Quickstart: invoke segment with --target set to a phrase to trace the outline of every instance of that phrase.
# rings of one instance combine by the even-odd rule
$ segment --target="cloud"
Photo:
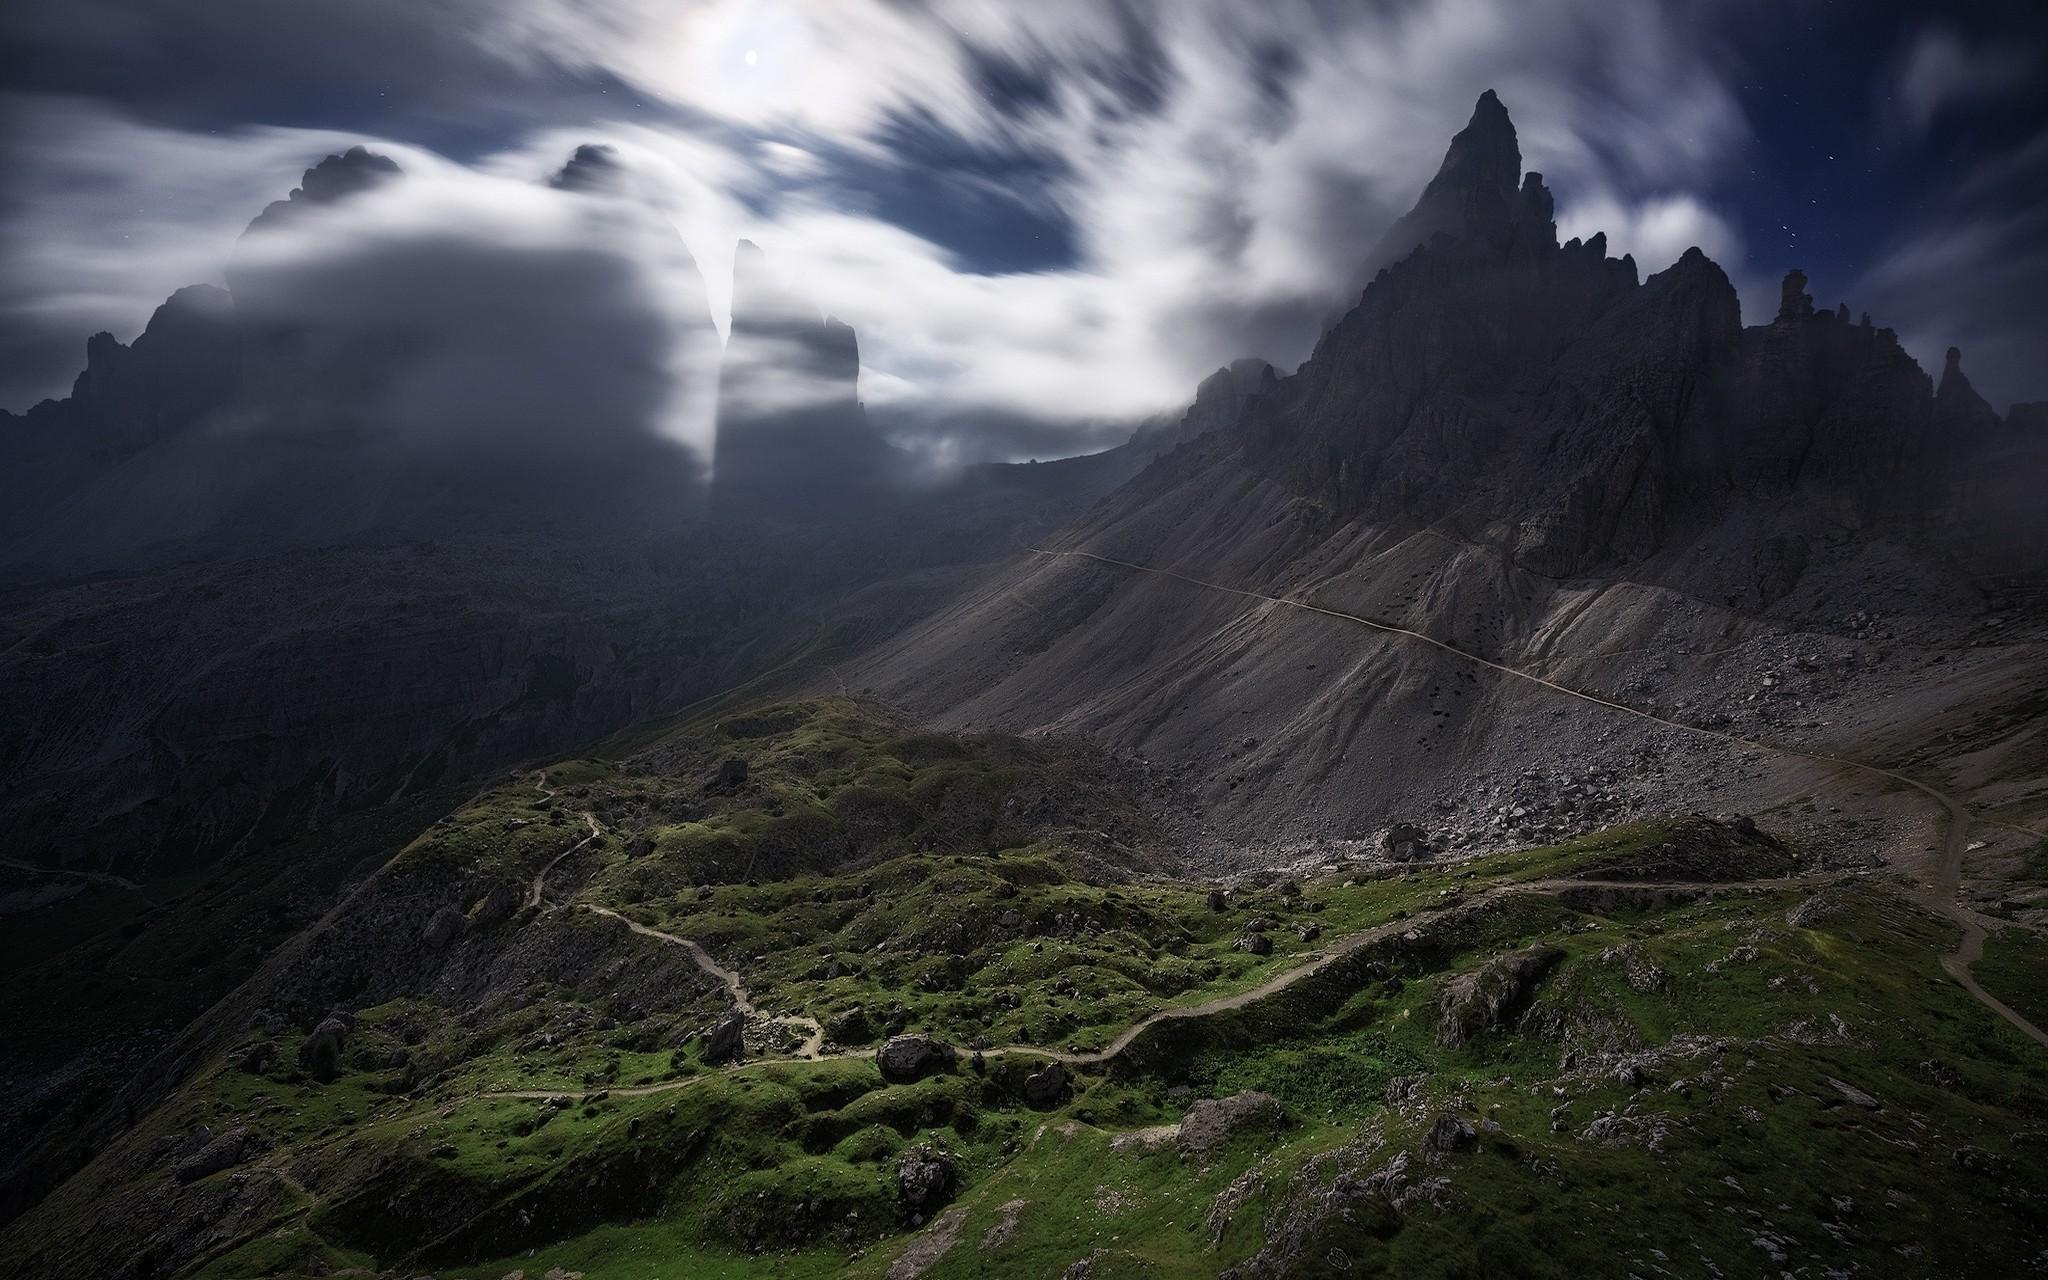
[[[1876,265],[1850,287],[1851,304],[1876,316],[1902,317],[1901,341],[1924,367],[1938,373],[1949,345],[1963,349],[1965,371],[1978,391],[2002,411],[2013,401],[2041,395],[2041,353],[2048,348],[2048,318],[2039,301],[2048,295],[2048,207],[2040,198],[2048,189],[2048,132],[2041,132],[2026,146],[1976,164],[1884,247]]]
[[[1942,114],[1963,109],[2030,88],[2042,71],[2041,49],[2035,45],[2007,42],[1975,44],[1946,27],[1929,27],[1915,34],[1903,55],[1892,98],[1899,123],[1911,136],[1925,134]]]
[[[878,425],[949,457],[1047,453],[1041,429],[990,431],[986,423],[1072,424],[1075,448],[1096,443],[1104,422],[1174,409],[1213,367],[1250,353],[1289,367],[1304,357],[1382,229],[1413,200],[1483,88],[1498,88],[1517,118],[1526,166],[1544,171],[1572,227],[1611,215],[1610,237],[1653,269],[1691,242],[1735,254],[1741,245],[1711,188],[1740,155],[1748,130],[1694,6],[1613,6],[1591,0],[1450,0],[1338,6],[1294,0],[1251,8],[1226,0],[1046,0],[1027,6],[960,0],[509,1],[491,6],[331,6],[234,0],[259,34],[300,18],[304,29],[279,35],[284,66],[324,46],[343,75],[383,73],[365,49],[403,31],[489,116],[522,75],[537,85],[519,126],[464,165],[476,179],[543,181],[579,143],[606,142],[698,255],[715,318],[724,324],[733,242],[752,237],[818,304],[860,330],[864,389]],[[45,329],[64,319],[129,330],[171,286],[214,274],[232,227],[287,182],[314,135],[244,128],[214,136],[82,108],[73,115],[103,160],[66,171],[63,151],[32,147],[17,168],[37,192],[68,182],[78,194],[61,213],[10,215],[9,244],[30,257],[53,245],[34,275],[0,302]],[[133,275],[90,264],[88,237],[54,224],[103,225],[115,201],[90,194],[101,180],[140,206],[189,151],[223,174],[164,225],[133,219],[150,241]],[[117,43],[149,28],[131,0],[104,0],[124,22],[41,19],[64,39]],[[250,34],[222,18],[163,17],[184,41],[215,37],[257,62]],[[645,96],[649,111],[602,113],[562,86],[611,83]],[[1043,237],[1024,270],[988,249],[988,227],[1010,240]],[[414,83],[413,52],[399,49],[391,73],[401,90]],[[415,89],[430,115],[450,101],[437,87]],[[474,234],[512,234],[482,217]]]
[[[244,377],[257,391],[235,426],[262,431],[342,432],[404,448],[473,458],[497,452],[509,457],[561,449],[591,458],[641,450],[652,436],[710,454],[717,343],[694,262],[668,220],[632,197],[564,191],[415,156],[407,177],[327,208],[316,208],[240,242],[231,275],[238,313],[248,341]]]

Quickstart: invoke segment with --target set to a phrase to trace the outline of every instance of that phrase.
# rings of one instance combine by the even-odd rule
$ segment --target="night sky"
[[[358,141],[394,156],[418,180],[414,208],[330,229],[326,252],[372,275],[404,228],[454,218],[510,256],[574,227],[527,191],[583,141],[612,142],[688,245],[722,326],[733,241],[749,236],[820,305],[860,329],[870,410],[913,442],[950,457],[1042,455],[1098,447],[1136,416],[1183,404],[1202,373],[1240,354],[1298,363],[1378,234],[1412,200],[1482,89],[1497,88],[1519,127],[1525,161],[1557,193],[1562,236],[1603,230],[1649,274],[1697,242],[1737,280],[1749,323],[1767,320],[1784,270],[1803,267],[1819,304],[1869,312],[1928,364],[1950,343],[1997,406],[2048,392],[2048,8],[2032,3],[1926,5],[1745,0],[1619,5],[1593,0],[1449,0],[1443,3],[839,0],[610,1],[215,0],[170,13],[148,0],[9,7],[0,22],[7,93],[0,220],[0,408],[64,390],[96,328],[128,340],[173,287],[222,277],[242,225],[318,157]],[[674,284],[675,254],[636,268],[659,290]]]

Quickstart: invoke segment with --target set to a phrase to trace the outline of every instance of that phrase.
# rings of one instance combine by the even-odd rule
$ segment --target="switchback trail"
[[[588,834],[581,840],[571,845],[542,867],[536,874],[530,886],[527,903],[531,907],[542,906],[546,879],[561,862],[602,837],[604,831],[591,812],[582,810],[579,814],[588,827]],[[547,773],[543,770],[534,774],[534,786],[553,802],[559,792],[547,786]]]
[[[1970,967],[1982,953],[1986,932],[1979,918],[1956,902],[1972,816],[1960,801],[1918,778],[1872,763],[1689,724],[1594,694],[1481,656],[1442,639],[1395,624],[1299,600],[1232,587],[1171,570],[1082,551],[1030,547],[1031,553],[1047,557],[1083,559],[1122,569],[1169,578],[1200,588],[1328,617],[1429,646],[1471,664],[1624,715],[1634,717],[1676,731],[1722,742],[1748,751],[1807,760],[1856,771],[1908,786],[1943,809],[1945,836],[1934,884],[1910,896],[1957,926],[1963,934],[1957,949],[1942,958],[1943,969],[1977,1000],[2044,1048],[2048,1048],[2048,1033],[1983,990],[1970,974]]]

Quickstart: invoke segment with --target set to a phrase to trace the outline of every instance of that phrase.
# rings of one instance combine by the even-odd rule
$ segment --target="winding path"
[[[1235,588],[1176,572],[1081,551],[1055,551],[1032,547],[1033,554],[1084,559],[1127,570],[1171,578],[1202,589],[1326,616],[1432,647],[1473,665],[1624,715],[1754,752],[1813,761],[1885,779],[1915,790],[1942,808],[1945,830],[1934,882],[1907,895],[1957,926],[1962,936],[1955,950],[1941,958],[1943,970],[1971,996],[2032,1040],[2048,1049],[2048,1033],[1984,990],[1971,974],[1971,965],[1981,956],[1988,931],[1984,919],[1956,901],[1972,815],[1958,799],[1919,779],[1881,765],[1684,723],[1488,659],[1426,633],[1312,603]],[[1809,876],[1732,882],[1541,880],[1496,884],[1436,908],[1351,934],[1252,988],[1190,1005],[1158,1009],[1133,1023],[1098,1051],[1064,1051],[1038,1045],[1007,1045],[981,1051],[985,1058],[1026,1057],[1075,1065],[1099,1065],[1119,1057],[1149,1029],[1164,1022],[1209,1017],[1265,1000],[1361,949],[1450,913],[1507,895],[1555,892],[1568,887],[1722,891],[1815,885],[1833,877]],[[736,1009],[750,1018],[764,1017],[747,996],[744,980],[694,940],[640,924],[611,908],[577,902],[579,908],[620,921],[635,934],[687,950],[695,964],[723,986]],[[873,1056],[871,1048],[824,1054],[822,1029],[815,1020],[801,1014],[772,1017],[770,1021],[806,1029],[807,1037],[794,1056],[761,1056],[726,1071],[780,1062],[856,1060]],[[611,1089],[615,1096],[640,1097],[682,1090],[724,1072],[714,1072],[677,1080]],[[593,813],[582,811],[592,834],[551,861],[535,878],[530,901],[539,906],[547,876],[560,861],[603,834]],[[548,1099],[574,1090],[492,1090],[472,1097],[495,1099]],[[544,772],[536,775],[536,785],[552,798]]]
[[[1946,831],[1934,883],[1910,896],[1956,925],[1963,933],[1958,947],[1942,959],[1943,968],[1964,990],[2028,1037],[2048,1049],[2048,1033],[1982,989],[1970,972],[1971,965],[1981,956],[1987,932],[1981,918],[1957,902],[1972,813],[1958,799],[1911,775],[1864,761],[1689,724],[1578,689],[1481,656],[1439,638],[1395,624],[1299,600],[1232,587],[1171,570],[1082,551],[1030,547],[1031,553],[1046,557],[1083,559],[1122,569],[1174,579],[1199,588],[1328,617],[1429,646],[1471,664],[1621,714],[1758,753],[1803,759],[1848,769],[1901,784],[1921,793],[1944,810]]]
[[[612,909],[589,903],[571,902],[573,906],[619,921],[633,933],[685,949],[699,968],[722,984],[735,1010],[750,1019],[760,1019],[801,1030],[805,1037],[794,1055],[801,1059],[816,1059],[821,1052],[824,1035],[821,1024],[806,1015],[768,1015],[761,1012],[748,997],[743,979],[737,972],[719,964],[702,945],[693,940],[645,926]],[[580,810],[577,814],[589,827],[589,834],[545,864],[536,874],[529,889],[528,906],[544,906],[545,883],[558,864],[603,836],[604,829],[591,810]],[[548,786],[544,769],[533,776],[534,786],[552,801],[560,792]]]
[[[546,880],[561,862],[602,837],[604,831],[592,812],[585,810],[578,813],[588,826],[588,834],[581,840],[571,845],[543,866],[536,874],[530,886],[527,903],[530,908],[543,906]],[[546,770],[534,774],[534,786],[552,801],[560,793],[547,785]]]

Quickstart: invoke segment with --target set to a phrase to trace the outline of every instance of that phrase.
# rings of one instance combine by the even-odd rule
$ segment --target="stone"
[[[1272,953],[1273,945],[1269,936],[1263,933],[1251,933],[1238,938],[1234,945],[1236,949],[1257,956],[1266,956]]]
[[[924,1218],[950,1201],[957,1186],[958,1168],[947,1154],[930,1145],[920,1145],[904,1152],[898,1161],[896,1174],[899,1200],[907,1213],[919,1218]]]
[[[341,1055],[349,1028],[339,1017],[330,1016],[317,1025],[301,1044],[298,1055],[300,1067],[315,1079],[324,1083],[332,1080],[339,1071]]]
[[[893,1036],[877,1051],[876,1062],[883,1079],[892,1084],[909,1083],[950,1067],[956,1058],[952,1046],[928,1036],[917,1034]]]
[[[179,1162],[174,1171],[175,1179],[182,1184],[189,1184],[242,1163],[265,1146],[259,1136],[246,1127],[236,1127],[206,1142],[200,1149]]]
[[[723,1064],[740,1058],[744,1052],[745,1017],[737,1009],[725,1015],[707,1034],[703,1057],[705,1062],[715,1065]]]
[[[1496,957],[1472,972],[1455,978],[1445,985],[1440,999],[1436,1041],[1444,1047],[1459,1047],[1479,1033],[1511,1027],[1533,998],[1536,985],[1564,956],[1556,947],[1537,947]]]
[[[830,1016],[825,1025],[826,1038],[831,1042],[843,1045],[863,1045],[873,1040],[875,1033],[864,1008],[859,1005]]]
[[[1425,1139],[1425,1145],[1432,1151],[1445,1154],[1470,1151],[1477,1146],[1477,1131],[1471,1123],[1462,1117],[1448,1113],[1438,1117]]]
[[[1227,910],[1228,902],[1225,894],[1220,890],[1211,889],[1207,896],[1207,903],[1208,909],[1214,912],[1223,912]]]
[[[1427,832],[1422,828],[1411,823],[1399,822],[1388,828],[1381,838],[1382,851],[1389,860],[1404,863],[1422,860],[1430,857],[1431,849]]]
[[[1023,1093],[1026,1103],[1036,1109],[1044,1109],[1057,1105],[1067,1090],[1068,1078],[1064,1063],[1055,1061],[1048,1064],[1041,1070],[1026,1077],[1023,1086]]]
[[[433,914],[422,934],[423,939],[429,947],[438,950],[446,947],[462,935],[466,930],[467,922],[464,916],[453,908],[444,905]]]
[[[1191,1159],[1205,1157],[1221,1148],[1239,1133],[1254,1130],[1277,1130],[1287,1123],[1286,1110],[1276,1098],[1259,1091],[1245,1091],[1221,1100],[1205,1099],[1194,1101],[1185,1112],[1177,1133],[1176,1142],[1182,1157]]]
[[[1853,1106],[1868,1110],[1878,1110],[1882,1107],[1877,1099],[1862,1090],[1832,1076],[1826,1078],[1828,1084],[1834,1088],[1843,1101]]]
[[[493,886],[473,908],[472,917],[478,928],[491,929],[511,918],[520,908],[522,897],[515,887],[506,883],[500,883]]]

